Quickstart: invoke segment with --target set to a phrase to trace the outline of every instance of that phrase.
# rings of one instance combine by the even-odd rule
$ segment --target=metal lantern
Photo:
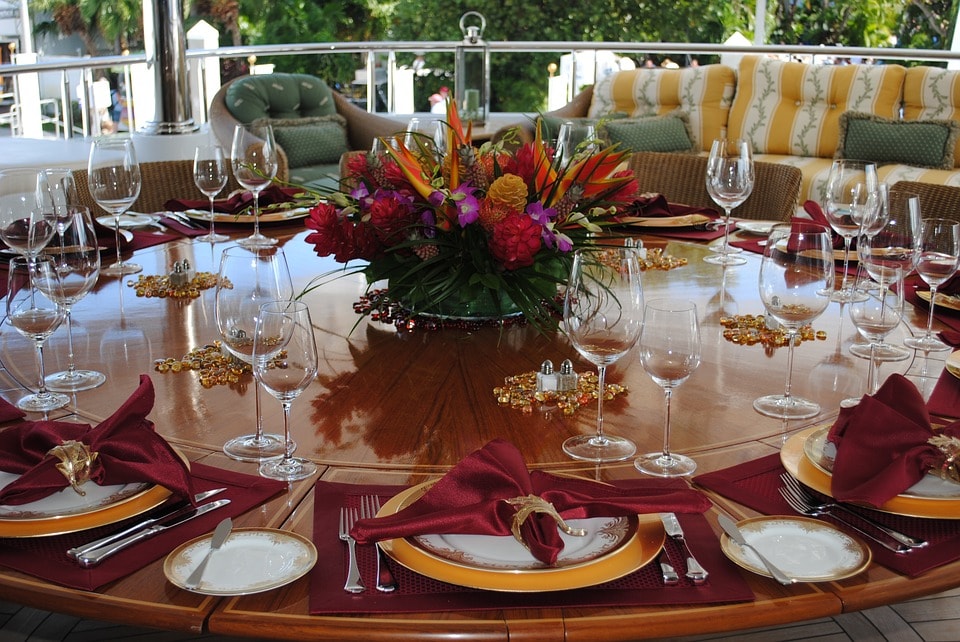
[[[485,126],[489,111],[490,79],[489,47],[482,37],[486,24],[484,17],[479,12],[471,11],[462,15],[459,24],[464,38],[455,50],[455,100],[462,120],[478,126]],[[470,18],[479,19],[479,25],[467,23]]]

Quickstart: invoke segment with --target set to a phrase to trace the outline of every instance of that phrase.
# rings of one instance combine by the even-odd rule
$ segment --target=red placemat
[[[112,581],[130,574],[167,554],[182,543],[210,531],[225,517],[235,517],[263,503],[286,488],[286,483],[252,475],[224,470],[195,462],[190,465],[197,492],[222,487],[228,488],[213,499],[230,498],[230,504],[151,537],[107,559],[98,566],[88,569],[83,568],[65,554],[68,549],[102,537],[143,519],[144,515],[111,525],[58,536],[26,538],[0,538],[0,565],[62,585],[85,590],[94,590]]]
[[[874,561],[903,574],[914,577],[939,566],[960,559],[960,520],[926,519],[906,517],[858,507],[857,510],[890,527],[910,535],[926,539],[929,543],[927,547],[902,554],[895,553],[865,537],[852,533],[871,547]],[[779,453],[738,465],[695,477],[693,482],[762,513],[773,515],[796,515],[779,494],[781,483],[779,476],[786,471],[781,463]],[[842,523],[826,516],[822,519],[845,529]],[[871,528],[869,524],[857,524],[867,530]]]
[[[357,613],[440,612],[455,610],[484,610],[510,608],[543,608],[672,604],[703,604],[751,601],[755,597],[737,567],[723,555],[717,539],[705,517],[699,514],[678,514],[690,546],[701,563],[710,573],[707,584],[697,587],[684,577],[678,586],[663,587],[659,565],[654,562],[622,578],[593,587],[562,591],[516,593],[478,590],[440,582],[411,571],[391,560],[389,564],[397,580],[398,589],[391,593],[381,593],[375,590],[376,552],[372,546],[357,546],[358,564],[368,590],[359,594],[346,593],[343,588],[347,565],[347,547],[337,536],[340,505],[358,506],[361,495],[377,494],[383,502],[405,488],[396,486],[362,486],[318,481],[315,490],[313,541],[326,564],[315,567],[311,573],[310,614]],[[682,576],[685,567],[681,550],[668,539],[666,548],[671,563]],[[644,479],[614,482],[617,486],[670,484],[676,482]]]

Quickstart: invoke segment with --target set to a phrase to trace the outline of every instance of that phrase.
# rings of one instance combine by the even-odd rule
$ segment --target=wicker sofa
[[[581,92],[565,107],[545,114],[545,119],[583,118],[598,121],[624,115],[639,127],[656,128],[658,119],[682,117],[688,126],[689,146],[683,152],[703,153],[717,136],[742,137],[751,140],[756,160],[795,166],[803,172],[799,200],[820,199],[832,159],[840,154],[879,162],[881,179],[890,184],[905,181],[960,186],[960,73],[926,66],[907,68],[897,65],[861,65],[829,66],[780,61],[774,58],[753,55],[744,57],[736,68],[720,64],[674,70],[642,69],[617,72]]]

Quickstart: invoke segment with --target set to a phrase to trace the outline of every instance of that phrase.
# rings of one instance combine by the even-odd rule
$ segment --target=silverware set
[[[660,518],[664,526],[667,535],[677,543],[685,554],[686,569],[685,576],[691,580],[695,585],[700,585],[705,583],[709,574],[705,568],[699,563],[691,551],[685,539],[683,531],[678,519],[674,513],[660,513]],[[668,573],[666,569],[663,569],[663,575],[664,583],[668,584]],[[663,561],[660,566],[663,567]]]
[[[356,542],[349,532],[358,518],[363,519],[375,518],[380,509],[380,500],[376,495],[367,495],[360,498],[360,509],[341,507],[340,512],[338,535],[340,539],[346,543],[348,548],[348,569],[344,590],[353,593],[360,593],[366,589],[361,576],[357,562],[356,551]],[[383,592],[393,592],[397,587],[395,579],[386,561],[384,553],[378,544],[374,544],[377,555],[377,590]]]

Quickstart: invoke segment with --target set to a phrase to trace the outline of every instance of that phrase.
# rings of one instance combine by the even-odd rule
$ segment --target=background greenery
[[[202,18],[220,29],[223,45],[386,40],[460,41],[459,18],[467,11],[479,11],[487,20],[486,41],[681,42],[720,43],[738,30],[752,40],[754,30],[754,3],[737,0],[595,0],[585,3],[534,0],[228,0],[185,0],[184,12],[187,29]],[[766,30],[769,43],[949,49],[959,0],[769,0]],[[30,0],[31,7],[53,17],[37,30],[80,35],[90,54],[142,49],[141,0]],[[492,111],[529,111],[544,108],[548,64],[560,62],[556,54],[497,54],[492,61]],[[273,62],[278,70],[315,73],[336,86],[347,86],[364,63],[359,54],[329,56],[279,56],[258,62]],[[416,79],[416,108],[428,111],[427,97],[445,85],[452,85],[453,55],[426,54],[426,65],[432,72]],[[245,72],[244,62],[226,62],[226,78]],[[401,53],[398,64],[412,64],[413,54],[407,61]],[[661,62],[655,52],[650,52],[655,63]]]

